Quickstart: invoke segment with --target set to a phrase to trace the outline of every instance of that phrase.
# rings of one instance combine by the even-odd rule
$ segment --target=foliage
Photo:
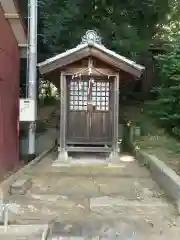
[[[141,56],[145,54],[153,37],[157,31],[157,24],[164,22],[166,15],[170,10],[172,0],[122,0],[94,0],[90,1],[78,0],[39,0],[40,12],[40,16],[42,27],[40,34],[42,37],[42,41],[46,49],[48,50],[47,55],[56,54],[79,44],[81,38],[87,29],[93,29],[98,31],[101,35],[105,44],[111,49],[121,53],[121,54],[133,58],[131,59],[139,60]]]
[[[38,62],[42,61],[46,58],[73,47],[79,44],[81,38],[87,29],[93,29],[98,31],[102,37],[104,44],[111,49],[116,51],[125,56],[129,57],[146,65],[145,61],[147,58],[147,51],[153,38],[158,39],[169,40],[173,38],[175,33],[180,27],[180,5],[179,0],[106,0],[38,0],[39,9],[38,20]],[[21,9],[27,21],[27,1],[20,0]],[[22,78],[21,83],[22,95],[25,96],[26,88],[26,77],[25,74]],[[24,71],[27,69],[24,66]]]
[[[157,39],[159,39],[167,42],[176,40],[176,39],[180,32],[180,1],[178,0],[172,0],[171,3],[171,10],[166,16],[165,21],[161,22],[157,25],[158,31],[155,36],[154,38]]]
[[[40,79],[39,94],[39,98],[42,103],[43,100],[44,104],[49,105],[50,103],[50,105],[57,101],[58,97],[58,91],[56,87],[49,81],[45,79]]]
[[[156,57],[160,68],[160,74],[161,84],[152,91],[157,94],[157,99],[151,105],[151,114],[157,118],[168,130],[179,136],[180,136],[180,107],[179,109],[180,101],[180,42],[178,39],[170,45],[168,51],[165,53]]]

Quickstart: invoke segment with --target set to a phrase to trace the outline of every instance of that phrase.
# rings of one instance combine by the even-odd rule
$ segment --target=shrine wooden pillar
[[[114,161],[119,160],[119,143],[118,145],[119,137],[119,128],[118,130],[119,122],[119,73],[115,76],[114,83],[114,92],[113,96],[114,100],[113,117],[113,132],[112,147],[112,151],[110,155],[110,161]]]
[[[67,96],[66,98],[67,90],[66,77],[64,73],[65,72],[61,72],[60,77],[60,130],[59,143],[60,145],[58,149],[59,153],[58,158],[59,161],[65,161],[68,159],[68,155],[66,149],[66,126],[67,120],[66,122],[67,108]]]

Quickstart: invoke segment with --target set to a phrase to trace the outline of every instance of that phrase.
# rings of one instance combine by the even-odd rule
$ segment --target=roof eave
[[[145,70],[145,67],[131,60],[127,59],[127,58],[112,51],[108,49],[102,45],[95,43],[94,46],[95,47],[98,49],[99,49],[107,54],[108,54],[112,57],[115,58],[120,61],[123,61],[130,66],[137,70],[141,72]]]
[[[71,57],[75,54],[86,52],[84,56],[78,55],[78,57],[76,57],[75,61],[82,58],[82,57],[87,56],[92,54],[93,56],[93,52],[92,49],[94,48],[101,52],[105,55],[109,56],[113,60],[111,63],[118,68],[123,70],[121,66],[121,65],[125,66],[126,64],[131,74],[138,78],[142,75],[142,73],[145,69],[144,67],[116,53],[97,43],[90,44],[86,43],[87,44],[81,44],[76,47],[65,52],[48,59],[38,64],[39,70],[41,74],[45,74],[51,71],[56,69],[56,66],[62,67],[64,64],[64,66],[72,62],[74,62],[73,57],[71,60]],[[66,60],[67,61],[62,61],[66,59]],[[98,53],[97,56],[95,57],[98,57]]]
[[[9,1],[5,0],[0,0],[0,3],[4,12],[5,17],[8,21],[11,27],[15,37],[19,46],[23,46],[27,44],[27,36],[24,24],[22,20],[22,18],[19,12],[19,10],[16,1],[14,0]]]

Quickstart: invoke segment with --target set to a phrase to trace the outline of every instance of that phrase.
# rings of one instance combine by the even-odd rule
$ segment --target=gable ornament
[[[92,30],[88,30],[82,38],[82,39],[81,43],[84,44],[86,43],[91,44],[95,43],[102,44],[101,42],[101,38],[97,33],[96,31]]]

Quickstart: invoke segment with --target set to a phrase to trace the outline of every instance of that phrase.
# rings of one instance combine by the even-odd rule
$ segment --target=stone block
[[[32,184],[31,178],[30,180],[28,177],[25,177],[17,180],[11,185],[10,190],[10,194],[18,194],[23,195],[27,190],[31,188]]]
[[[168,196],[173,202],[177,208],[178,213],[180,213],[180,176],[179,176],[169,167],[162,161],[155,156],[149,154],[140,150],[136,150],[139,156],[140,154],[142,159],[143,158],[147,166],[151,173],[153,178],[164,192],[166,196]]]

